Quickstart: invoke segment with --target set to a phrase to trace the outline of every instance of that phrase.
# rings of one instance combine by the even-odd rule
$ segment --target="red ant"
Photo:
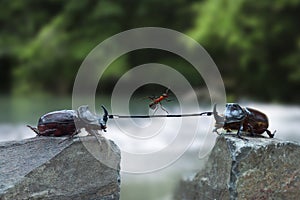
[[[155,110],[153,114],[157,111],[158,107],[157,105],[160,105],[161,109],[165,111],[165,112],[169,114],[167,110],[162,106],[161,101],[165,100],[169,102],[170,101],[172,100],[168,99],[168,97],[169,87],[161,96],[157,97],[147,97],[153,101],[149,104],[149,106],[150,108],[154,110]]]

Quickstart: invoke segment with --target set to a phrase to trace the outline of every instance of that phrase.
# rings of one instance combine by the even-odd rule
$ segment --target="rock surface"
[[[185,180],[181,181],[175,194],[175,199],[231,199],[299,199],[300,195],[300,145],[293,142],[281,141],[276,139],[266,138],[248,138],[249,141],[242,140],[236,137],[230,136],[221,136],[217,138],[216,143],[212,151],[204,168],[191,180]]]
[[[12,199],[16,200],[21,199],[49,199],[53,200],[57,199],[61,200],[70,199],[76,200],[83,199],[119,199],[120,185],[119,167],[120,163],[120,152],[117,146],[111,141],[99,136],[98,139],[91,136],[80,138],[75,138],[59,143],[65,138],[40,137],[19,141],[0,143],[0,199],[5,200]],[[94,154],[89,153],[92,148]],[[100,157],[96,159],[95,153]],[[98,160],[101,156],[101,162]]]

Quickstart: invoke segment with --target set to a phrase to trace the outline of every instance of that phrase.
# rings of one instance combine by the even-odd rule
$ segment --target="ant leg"
[[[152,96],[148,96],[149,99],[153,101],[153,99],[154,101],[156,97],[153,95]]]
[[[166,98],[168,99],[165,99],[166,102],[170,102],[174,100],[170,99]]]
[[[156,107],[155,105],[155,109],[152,115],[154,115],[158,109],[157,105]]]
[[[159,103],[159,104],[162,110],[163,110],[168,114],[170,113],[164,108],[160,102]]]

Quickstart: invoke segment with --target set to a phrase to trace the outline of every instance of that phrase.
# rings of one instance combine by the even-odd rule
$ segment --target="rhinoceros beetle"
[[[94,131],[102,130],[106,133],[106,123],[108,119],[108,113],[105,107],[101,106],[104,112],[103,118],[101,118],[91,113],[87,105],[83,105],[76,110],[63,110],[51,112],[46,114],[39,118],[37,128],[27,125],[31,129],[39,136],[54,136],[56,137],[68,135],[71,137],[79,133],[83,127],[89,134],[94,134]]]
[[[273,138],[275,133],[276,132],[272,133],[268,130],[269,123],[268,122],[268,117],[263,113],[259,111],[252,108],[247,108],[249,107],[242,108],[239,104],[235,103],[227,103],[226,106],[225,111],[223,115],[218,115],[216,107],[216,104],[214,105],[213,112],[214,117],[216,121],[215,128],[213,131],[219,134],[217,130],[217,129],[222,128],[228,132],[232,130],[237,130],[237,135],[238,137],[243,139],[241,136],[241,131],[249,132],[252,136],[256,134],[261,134],[265,132],[267,133],[270,138]]]

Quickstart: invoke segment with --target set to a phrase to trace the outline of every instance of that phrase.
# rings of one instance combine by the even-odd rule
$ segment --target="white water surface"
[[[150,173],[136,174],[122,172],[121,189],[121,199],[125,200],[130,199],[172,199],[172,194],[177,184],[181,177],[190,178],[204,165],[206,157],[205,157],[213,146],[217,135],[210,132],[212,128],[214,121],[212,116],[192,117],[185,120],[175,118],[146,120],[138,119],[133,122],[128,119],[109,120],[107,132],[102,134],[106,137],[114,141],[120,148],[124,152],[135,154],[151,154],[167,148],[180,135],[185,145],[178,145],[170,150],[170,154],[182,154],[173,162],[159,170]],[[299,129],[300,119],[300,106],[296,105],[264,104],[247,102],[249,103],[241,103],[242,106],[246,106],[254,108],[263,112],[269,117],[269,131],[276,131],[275,138],[300,143],[300,133]],[[20,140],[32,137],[36,135],[22,123],[16,123],[0,122],[0,141],[5,141]],[[134,163],[136,162],[126,163],[122,158],[120,167],[127,165],[142,168],[149,163]],[[199,109],[205,111],[209,111],[207,106]],[[189,112],[193,111],[192,107]],[[264,136],[268,137],[265,132]],[[183,129],[178,131],[181,127]]]

